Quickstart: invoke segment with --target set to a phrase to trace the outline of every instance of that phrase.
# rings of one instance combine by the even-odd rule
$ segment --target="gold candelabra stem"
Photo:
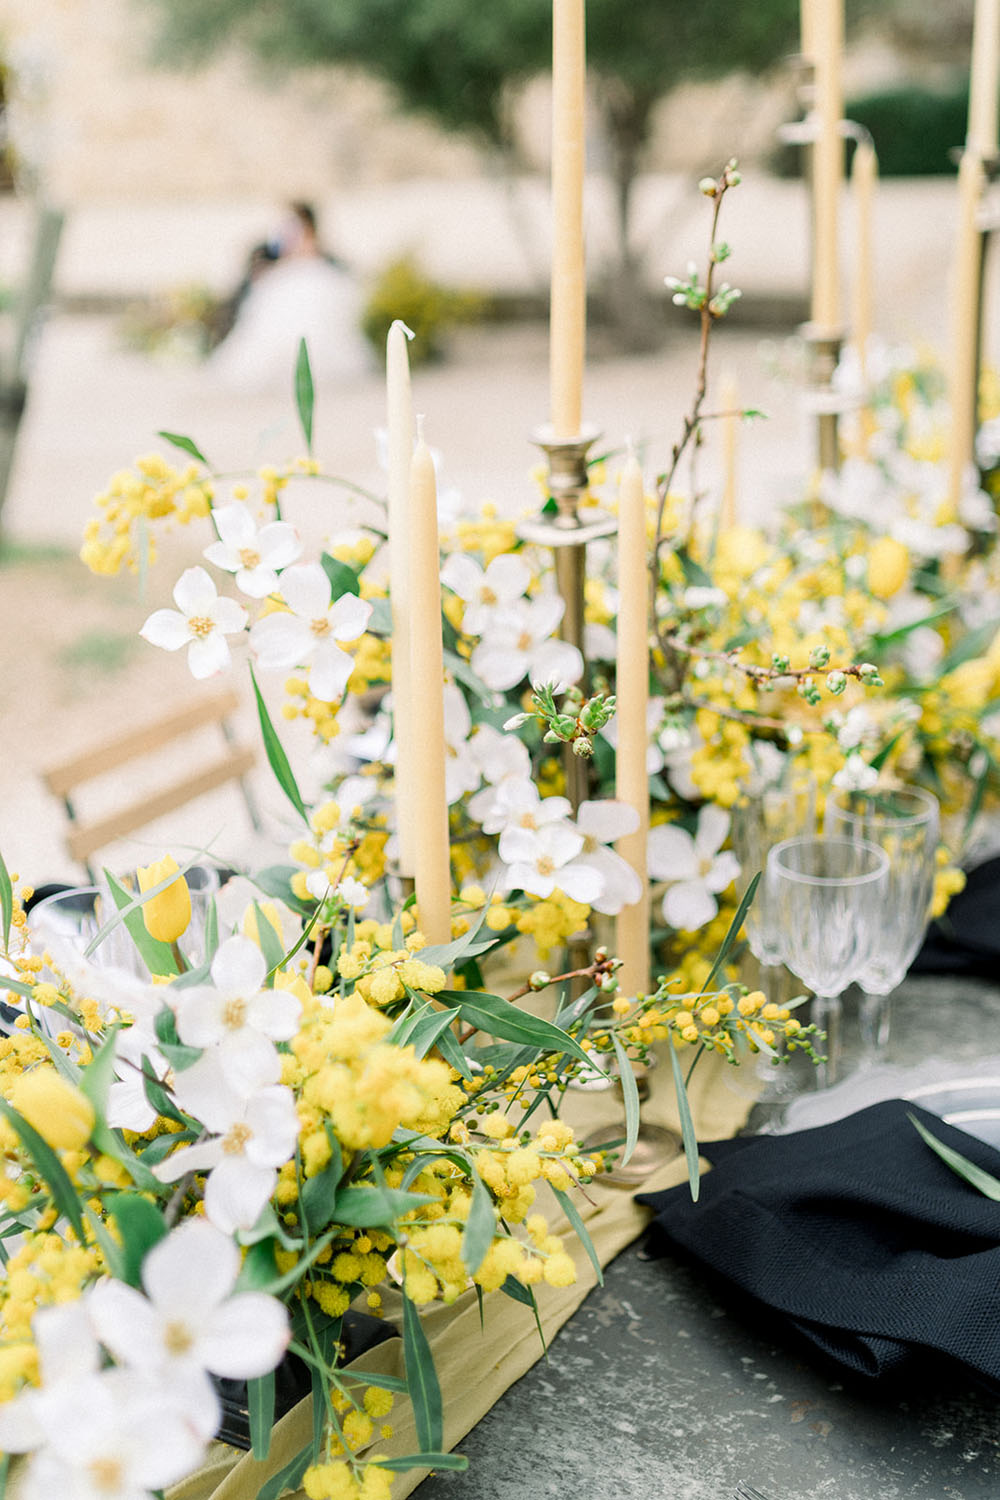
[[[842,398],[834,386],[834,376],[840,356],[844,336],[840,330],[820,329],[808,323],[803,330],[803,336],[809,348],[809,402],[816,417],[817,459],[821,471],[837,471],[840,466],[839,417],[843,407]]]
[[[580,514],[580,504],[588,489],[588,452],[600,434],[596,427],[585,427],[578,435],[569,438],[557,437],[549,425],[534,431],[531,438],[545,452],[548,464],[548,490],[555,507],[554,511],[526,519],[518,525],[518,534],[527,541],[553,549],[557,588],[565,606],[559,636],[579,650],[584,660],[584,675],[580,685],[586,691],[586,657],[584,647],[584,589],[586,573],[586,548],[589,542],[614,534],[617,528],[613,517],[596,511],[583,518]],[[563,754],[567,796],[575,812],[587,796],[588,770],[586,761],[572,752],[572,745],[565,745]]]

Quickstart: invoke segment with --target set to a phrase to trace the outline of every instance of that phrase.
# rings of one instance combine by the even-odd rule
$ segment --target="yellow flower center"
[[[225,1155],[236,1155],[241,1154],[252,1137],[252,1132],[249,1126],[242,1122],[236,1122],[222,1140],[222,1148]]]
[[[700,879],[704,879],[711,873],[713,862],[713,857],[702,857],[698,862],[698,874]]]
[[[310,627],[313,634],[318,637],[322,637],[328,634],[331,628],[329,619],[326,617],[319,617],[312,620]]]
[[[545,876],[552,876],[556,868],[554,861],[550,856],[542,855],[537,860],[536,867],[539,874]]]
[[[534,830],[538,828],[534,814],[530,812],[526,812],[521,815],[519,822],[519,826],[527,829]]]
[[[529,632],[525,631],[520,636],[517,643],[517,649],[524,652],[529,651],[533,643],[533,638]]]
[[[113,1492],[119,1488],[123,1477],[121,1461],[111,1457],[93,1459],[87,1466],[94,1485],[96,1489]]]
[[[479,595],[480,603],[484,605],[494,605],[498,602],[498,598],[495,592],[491,587],[485,585],[480,588]]]
[[[186,1324],[181,1321],[174,1321],[167,1324],[164,1330],[164,1344],[169,1354],[180,1355],[187,1353],[194,1343],[194,1336]]]
[[[584,835],[583,853],[592,853],[596,851],[598,847],[598,841],[593,835]]]
[[[241,548],[238,554],[241,565],[247,569],[253,569],[260,565],[261,559],[259,552],[251,548]]]
[[[188,618],[188,624],[190,632],[199,638],[204,638],[208,636],[214,628],[214,621],[207,617],[193,616]]]
[[[226,1028],[235,1030],[241,1028],[246,1023],[247,1001],[241,997],[232,997],[226,1003],[223,1009],[222,1018],[223,1024]]]

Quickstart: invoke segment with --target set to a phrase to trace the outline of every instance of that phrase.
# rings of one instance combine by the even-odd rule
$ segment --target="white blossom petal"
[[[696,877],[698,873],[698,860],[694,840],[688,832],[675,824],[657,824],[650,829],[647,850],[648,869],[650,876],[657,880],[684,880]]]
[[[174,610],[164,608],[153,612],[144,623],[139,633],[141,637],[151,644],[169,651],[177,650],[191,642],[192,635],[186,616]]]
[[[199,566],[195,566],[184,571],[174,587],[173,597],[178,609],[188,616],[208,614],[217,597],[217,591],[214,581],[205,569]]]
[[[665,895],[663,903],[663,914],[667,923],[676,930],[695,931],[701,928],[716,915],[718,908],[714,898],[700,881],[680,881],[669,888]]]

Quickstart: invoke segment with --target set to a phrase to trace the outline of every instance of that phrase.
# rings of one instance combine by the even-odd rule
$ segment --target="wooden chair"
[[[231,781],[239,784],[253,828],[259,831],[261,823],[246,777],[255,764],[255,751],[238,745],[228,718],[239,708],[239,697],[230,689],[200,699],[157,720],[47,768],[42,774],[47,788],[63,801],[70,823],[66,841],[69,852],[95,878],[89,859],[96,851],[148,825],[164,815]],[[114,771],[173,747],[173,743],[217,725],[226,746],[222,754],[206,763],[203,753],[198,755],[198,768],[192,773],[133,800],[111,812],[87,820],[80,817],[76,803],[78,789]]]

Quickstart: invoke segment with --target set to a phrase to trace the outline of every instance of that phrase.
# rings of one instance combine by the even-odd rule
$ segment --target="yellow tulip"
[[[52,1148],[58,1150],[80,1150],[87,1144],[95,1123],[95,1113],[92,1105],[85,1095],[48,1066],[41,1065],[22,1075],[14,1084],[10,1094],[10,1103]]]
[[[191,920],[191,903],[189,890],[183,875],[142,906],[143,921],[148,932],[153,938],[166,943],[173,943],[185,932]],[[158,885],[171,874],[177,873],[179,868],[172,856],[168,855],[146,867],[140,867],[137,872],[140,892],[144,892]]]
[[[907,547],[892,537],[885,536],[877,539],[868,550],[868,584],[870,592],[877,598],[886,600],[897,594],[907,581],[910,571],[910,557]]]

